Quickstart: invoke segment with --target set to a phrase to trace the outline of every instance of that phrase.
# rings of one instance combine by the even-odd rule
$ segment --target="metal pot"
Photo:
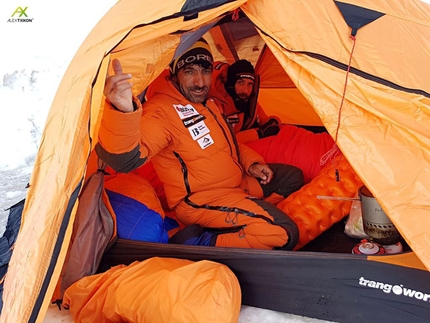
[[[401,240],[401,235],[386,214],[378,202],[373,196],[371,192],[364,186],[361,186],[358,192],[362,206],[362,211],[363,225],[365,233],[376,242],[383,245],[389,245],[397,243]]]

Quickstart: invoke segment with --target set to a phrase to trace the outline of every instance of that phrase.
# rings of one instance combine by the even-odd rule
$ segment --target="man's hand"
[[[248,170],[249,174],[259,179],[261,184],[267,184],[272,180],[273,176],[273,172],[267,164],[261,164],[257,163],[250,166]]]
[[[123,112],[133,112],[132,91],[132,84],[128,81],[132,78],[130,74],[124,74],[119,60],[115,59],[112,62],[112,66],[114,71],[114,75],[107,77],[104,90],[104,93],[107,99],[119,110]]]

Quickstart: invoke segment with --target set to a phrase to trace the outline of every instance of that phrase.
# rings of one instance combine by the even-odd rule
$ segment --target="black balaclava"
[[[225,89],[233,99],[235,102],[236,108],[246,113],[248,109],[248,102],[240,99],[237,95],[235,91],[235,85],[237,81],[242,78],[248,78],[254,80],[255,78],[255,71],[253,66],[248,60],[242,59],[237,61],[231,65],[228,69],[227,76],[227,80],[225,84]]]

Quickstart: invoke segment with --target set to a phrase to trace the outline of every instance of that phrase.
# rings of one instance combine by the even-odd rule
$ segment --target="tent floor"
[[[347,235],[344,231],[346,218],[342,220],[335,224],[329,229],[324,232],[314,240],[310,242],[298,251],[312,251],[334,253],[351,253],[353,248],[358,244],[359,244],[362,239],[352,238]],[[401,241],[404,251],[409,251],[411,250],[404,240]]]
[[[387,321],[385,315],[393,309],[391,298],[395,301],[398,295],[380,292],[381,301],[379,302],[373,288],[357,288],[358,280],[366,273],[370,273],[374,281],[386,282],[388,271],[392,281],[408,281],[409,287],[418,289],[428,281],[428,272],[376,261],[368,261],[367,255],[352,255],[351,250],[361,240],[351,238],[344,233],[345,223],[343,219],[298,251],[264,250],[154,243],[120,239],[103,255],[98,272],[107,271],[110,267],[120,264],[127,265],[135,261],[143,261],[152,257],[172,257],[194,261],[207,260],[222,263],[231,269],[239,281],[242,293],[242,304],[266,309],[338,322],[351,322],[351,313],[360,313],[361,319],[354,322],[368,322]],[[418,322],[417,318],[428,318],[428,310],[426,306],[414,307],[420,314],[411,311],[406,302],[403,309],[396,311],[397,319],[390,322]],[[416,301],[421,305],[422,301],[407,298],[408,301]],[[410,250],[402,240],[405,251]]]
[[[223,254],[227,251],[230,252],[233,250],[242,250],[244,249],[214,247],[192,246],[172,244],[163,244],[119,239],[113,246],[105,252],[104,260],[110,259],[107,263],[111,266],[121,263],[130,263],[135,260],[141,260],[152,256],[161,255],[175,255],[177,252],[185,257],[188,253],[192,254],[195,252],[201,255],[204,260],[203,255],[215,254]],[[354,247],[361,242],[362,239],[354,238],[349,237],[344,231],[346,218],[334,225],[299,250],[292,253],[311,252],[320,252],[328,254],[351,254]],[[408,252],[412,250],[402,238],[403,252]],[[246,249],[251,253],[260,253],[260,250],[256,250]],[[106,267],[102,266],[102,271],[106,270]]]

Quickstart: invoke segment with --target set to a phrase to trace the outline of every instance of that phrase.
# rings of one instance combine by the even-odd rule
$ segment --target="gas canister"
[[[367,239],[363,239],[360,243],[355,246],[352,251],[353,254],[376,255],[382,255],[387,254],[385,248],[381,245],[375,242],[366,240]]]

